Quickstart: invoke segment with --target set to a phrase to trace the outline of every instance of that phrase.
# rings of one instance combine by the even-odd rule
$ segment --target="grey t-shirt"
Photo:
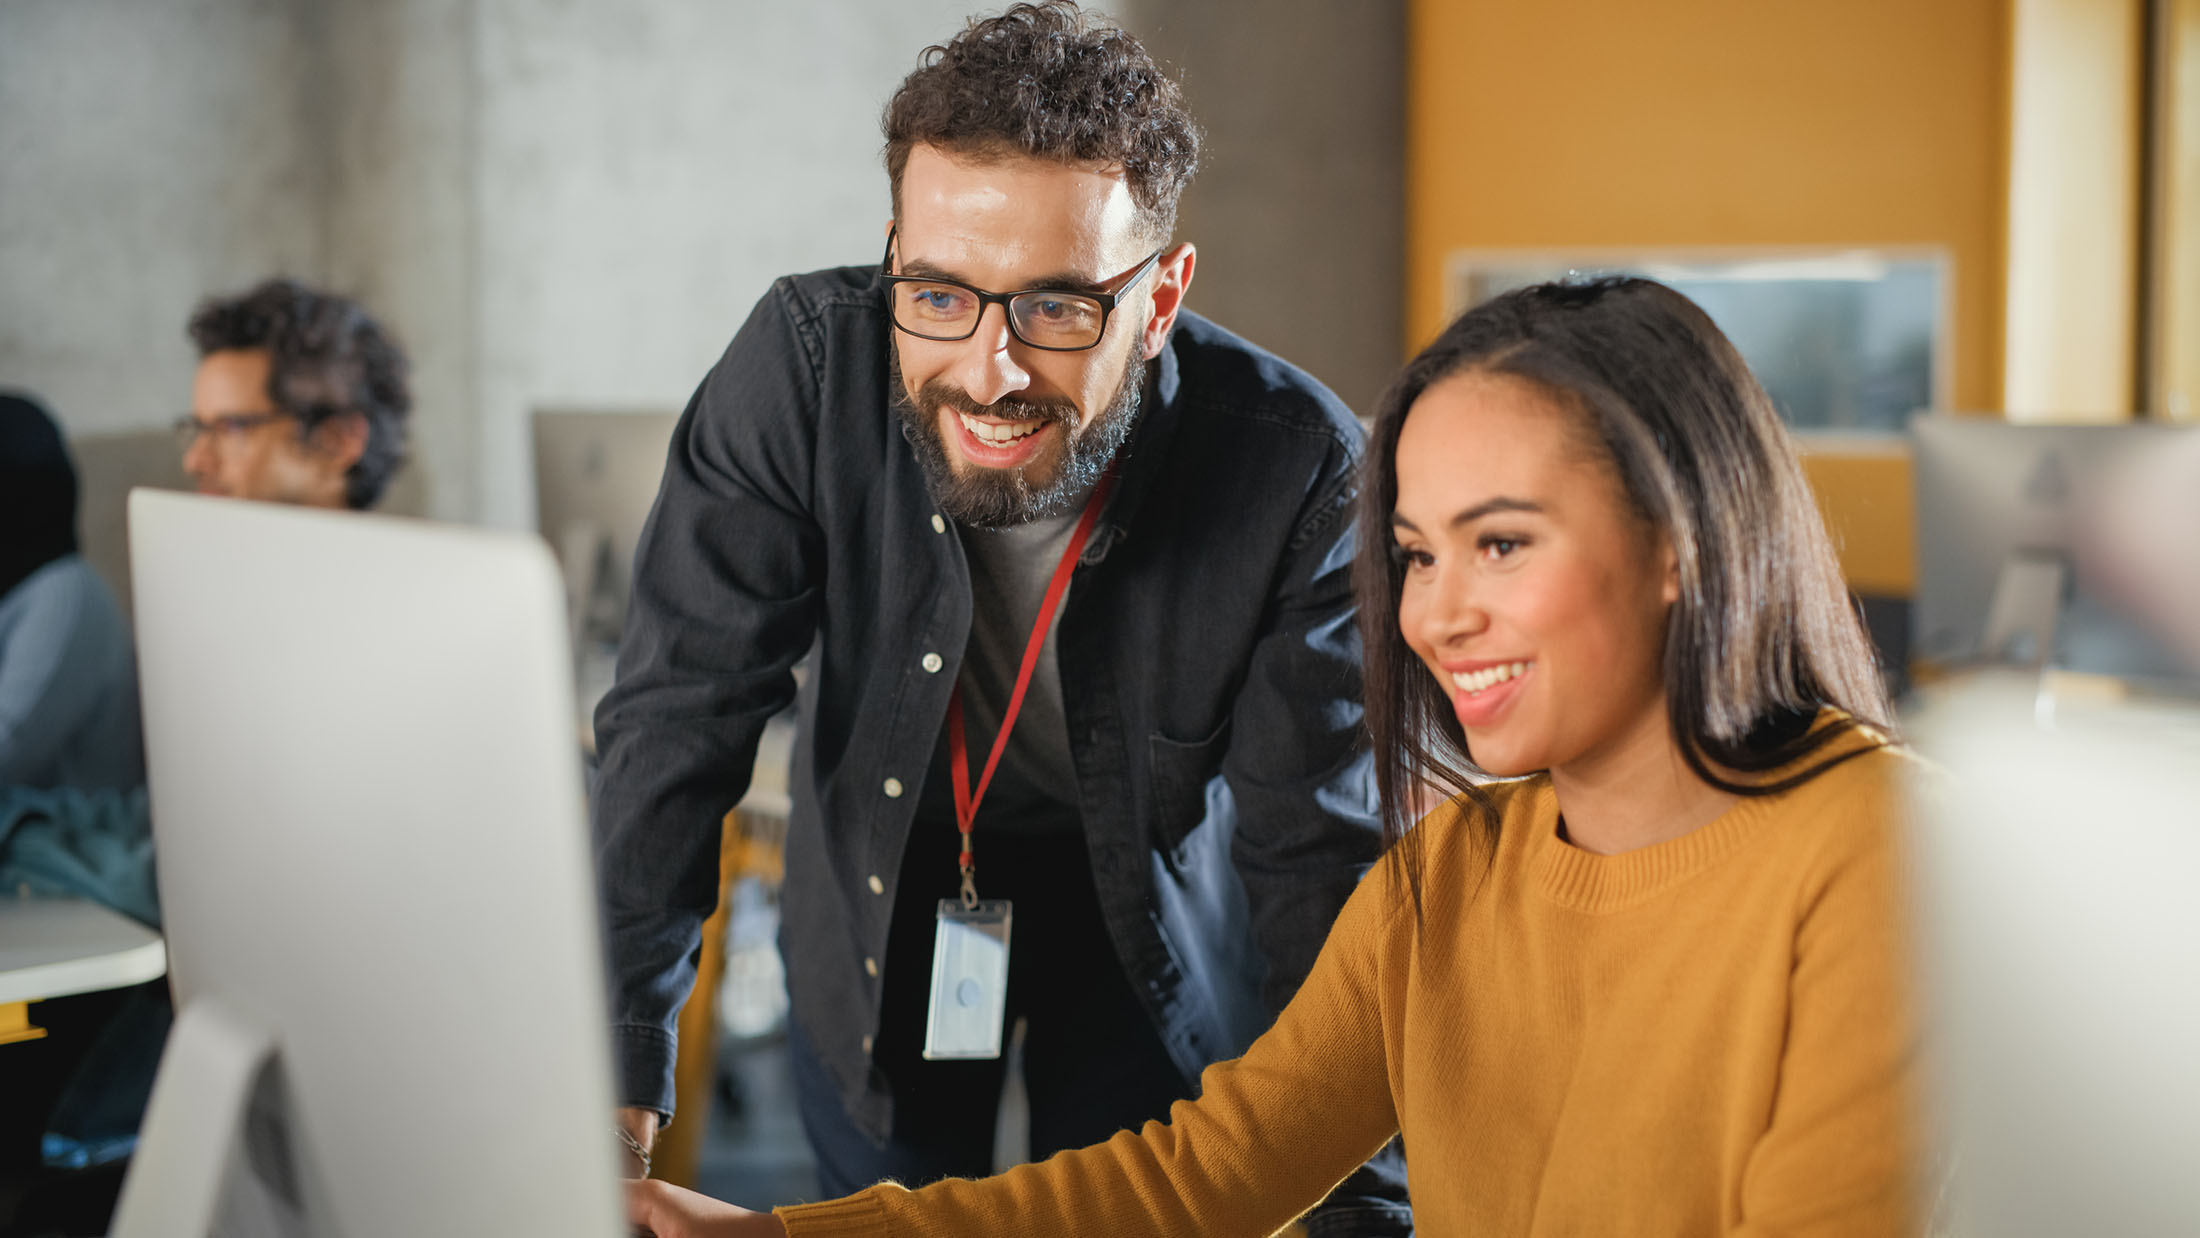
[[[975,793],[1011,695],[1026,646],[1052,576],[1082,514],[1082,505],[1065,515],[1003,530],[958,528],[972,574],[972,628],[960,675],[971,788]],[[1057,654],[1058,609],[1049,630],[1011,738],[980,807],[976,829],[1075,830],[1081,826],[1076,800],[1076,775],[1067,728]],[[955,822],[953,793],[944,729],[920,803],[919,820]]]

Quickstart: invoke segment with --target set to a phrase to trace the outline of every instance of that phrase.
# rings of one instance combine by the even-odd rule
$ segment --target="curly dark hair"
[[[271,355],[268,394],[276,409],[299,420],[303,437],[331,418],[347,414],[362,415],[368,428],[366,447],[346,475],[346,501],[354,510],[373,506],[404,461],[408,415],[413,404],[408,382],[409,361],[396,341],[356,301],[285,278],[273,278],[235,296],[212,296],[201,302],[190,317],[188,332],[202,357],[217,351],[265,349]]]
[[[1135,37],[1082,12],[1071,0],[1016,4],[1000,15],[973,21],[947,44],[928,47],[886,106],[883,124],[895,213],[899,215],[901,178],[912,146],[924,144],[964,154],[1020,153],[1054,160],[1103,163],[1122,167],[1133,199],[1157,241],[1173,234],[1178,198],[1197,170],[1201,136],[1186,109],[1180,89]]]

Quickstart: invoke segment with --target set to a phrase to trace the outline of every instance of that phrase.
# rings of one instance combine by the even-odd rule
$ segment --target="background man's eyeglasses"
[[[288,418],[288,414],[276,412],[222,414],[202,419],[190,414],[181,415],[173,424],[181,449],[187,452],[192,449],[203,435],[212,434],[218,445],[241,440],[245,433],[260,426]]]
[[[973,337],[987,304],[1002,304],[1012,336],[1028,347],[1049,351],[1078,351],[1091,348],[1102,339],[1109,315],[1159,260],[1161,249],[1146,258],[1114,293],[1087,292],[1058,289],[1034,289],[1004,294],[989,292],[955,281],[933,277],[900,275],[892,271],[894,231],[890,231],[881,271],[895,328],[922,339],[949,342]]]

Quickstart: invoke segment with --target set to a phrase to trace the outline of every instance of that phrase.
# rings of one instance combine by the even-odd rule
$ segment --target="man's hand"
[[[749,1211],[661,1181],[644,1180],[625,1183],[627,1212],[630,1223],[655,1238],[785,1238],[786,1229],[774,1214]]]
[[[652,1109],[636,1107],[623,1107],[616,1111],[616,1125],[630,1135],[645,1149],[653,1149],[660,1116]],[[628,1150],[621,1149],[625,1154],[629,1178],[646,1178],[646,1166]]]

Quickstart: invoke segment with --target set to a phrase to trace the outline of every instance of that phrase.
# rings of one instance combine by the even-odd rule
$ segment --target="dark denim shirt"
[[[970,629],[970,575],[958,536],[940,520],[888,394],[889,321],[871,268],[848,268],[782,279],[766,294],[690,403],[675,431],[660,492],[640,541],[617,682],[595,716],[602,766],[593,815],[607,923],[621,1103],[671,1110],[675,1017],[692,984],[700,924],[715,906],[721,817],[745,791],[765,720],[800,696],[781,938],[793,1008],[859,1126],[882,1138],[891,1126],[891,1095],[869,1059],[882,989],[863,961],[884,956],[897,875]],[[1349,509],[1362,435],[1349,410],[1308,375],[1188,312],[1161,353],[1113,495],[1078,566],[1058,625],[1059,662],[1081,814],[1103,916],[1123,966],[1186,1078],[1248,1046],[1304,979],[1341,905],[1380,848],[1348,573],[1354,546]],[[1402,1231],[1403,1166],[1383,1165],[1349,1181],[1314,1223],[1323,1233]]]

